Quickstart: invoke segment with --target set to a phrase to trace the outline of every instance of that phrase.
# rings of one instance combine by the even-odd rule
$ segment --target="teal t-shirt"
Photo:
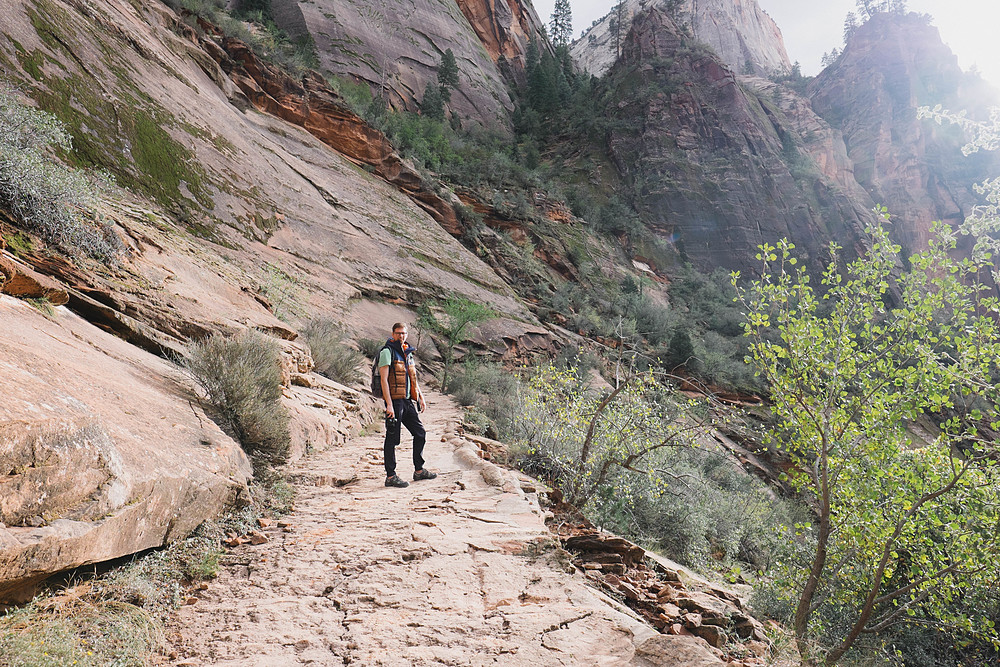
[[[381,368],[392,364],[393,353],[389,348],[385,348],[380,351],[378,367]],[[415,365],[413,354],[408,354],[406,357],[407,367],[414,367]],[[406,389],[405,398],[410,400],[410,379],[407,373],[406,382]]]

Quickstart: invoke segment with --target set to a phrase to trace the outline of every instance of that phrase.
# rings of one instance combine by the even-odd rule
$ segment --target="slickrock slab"
[[[352,438],[343,445],[298,461],[290,471],[296,486],[295,512],[261,531],[270,541],[257,546],[241,543],[229,552],[219,579],[197,595],[199,603],[182,608],[170,631],[174,656],[163,664],[238,666],[313,665],[580,665],[681,664],[654,661],[661,636],[626,609],[589,587],[547,530],[534,494],[487,484],[479,467],[464,467],[455,456],[457,410],[442,397],[432,394],[424,417],[429,435],[425,457],[439,478],[396,489],[384,488],[380,434]],[[398,473],[408,480],[412,473],[406,443],[400,448]],[[669,640],[705,646],[703,640],[686,635]],[[351,480],[342,486],[315,483],[326,479]],[[516,487],[516,474],[503,472]]]
[[[0,434],[0,527],[0,587],[0,600],[21,600],[29,596],[35,583],[58,571],[128,555],[184,537],[203,521],[214,516],[244,489],[251,467],[239,446],[202,412],[193,391],[193,382],[171,363],[148,354],[91,325],[62,307],[51,320],[20,300],[0,294]]]

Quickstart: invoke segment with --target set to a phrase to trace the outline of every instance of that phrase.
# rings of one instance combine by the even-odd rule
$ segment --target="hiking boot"
[[[426,480],[435,479],[438,475],[426,469],[422,469],[422,470],[418,472],[414,472],[413,477],[414,481]]]
[[[398,475],[394,475],[386,479],[385,484],[386,487],[391,487],[404,488],[410,484],[398,476]]]

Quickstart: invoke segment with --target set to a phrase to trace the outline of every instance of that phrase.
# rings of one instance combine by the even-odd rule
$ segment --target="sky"
[[[974,63],[984,77],[995,85],[1000,86],[1000,0],[909,0],[907,6],[910,11],[931,14],[933,25],[939,28],[943,40],[958,55],[960,66],[967,71]],[[856,9],[856,0],[758,0],[758,4],[774,19],[781,31],[790,60],[800,62],[803,74],[816,75],[821,68],[820,61],[823,53],[842,46],[843,23],[848,12]],[[615,0],[570,0],[574,22],[574,37],[610,11]],[[532,0],[540,19],[548,23],[555,0]]]

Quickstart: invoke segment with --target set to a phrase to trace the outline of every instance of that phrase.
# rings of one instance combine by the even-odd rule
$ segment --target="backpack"
[[[377,399],[383,398],[381,380],[378,366],[379,360],[382,350],[389,349],[387,344],[384,344],[375,355],[372,365],[371,374],[371,382],[370,389],[373,396]]]

